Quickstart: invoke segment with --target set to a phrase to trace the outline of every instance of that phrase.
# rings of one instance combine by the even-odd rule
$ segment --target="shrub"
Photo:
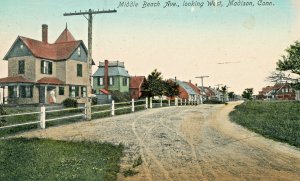
[[[112,101],[113,100],[116,102],[126,102],[131,100],[130,95],[129,93],[123,93],[117,90],[118,91],[110,91],[112,97]]]
[[[223,104],[224,102],[217,100],[206,100],[202,103],[207,104]]]
[[[98,98],[97,97],[93,97],[92,100],[92,105],[97,105],[98,101]]]
[[[7,115],[6,111],[4,110],[3,106],[0,106],[0,115]],[[0,127],[4,125],[6,122],[5,118],[3,116],[0,120]]]
[[[65,107],[77,107],[78,103],[77,104],[77,100],[69,98],[66,99],[62,102]]]

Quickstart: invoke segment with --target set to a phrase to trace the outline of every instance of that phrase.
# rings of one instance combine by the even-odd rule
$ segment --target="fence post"
[[[153,108],[152,101],[152,97],[150,97],[150,108],[152,109]]]
[[[146,97],[145,100],[145,108],[148,109],[148,97]]]
[[[40,112],[41,110],[40,115],[40,127],[43,129],[47,128],[46,127],[46,109],[44,105],[42,107],[41,105]]]
[[[162,96],[160,102],[160,107],[164,106],[163,105],[162,103],[163,101]]]
[[[134,99],[132,99],[132,112],[136,111],[135,110],[134,103]]]
[[[111,116],[114,116],[115,114],[115,107],[114,100],[112,100],[111,109]]]

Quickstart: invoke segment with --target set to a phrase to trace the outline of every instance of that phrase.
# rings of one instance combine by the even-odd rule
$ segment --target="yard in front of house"
[[[269,138],[283,142],[285,142],[297,147],[300,147],[300,102],[292,101],[277,101],[273,102],[261,101],[248,101],[244,103],[235,107],[235,111],[230,113],[231,120],[249,129],[250,130]]]
[[[33,138],[29,139],[23,138],[10,139],[0,140],[0,180],[20,180],[24,181],[29,180],[116,180],[120,168],[119,165],[124,147],[121,145],[113,145],[108,143],[90,142],[85,141],[77,142],[58,141],[46,139],[41,139]]]

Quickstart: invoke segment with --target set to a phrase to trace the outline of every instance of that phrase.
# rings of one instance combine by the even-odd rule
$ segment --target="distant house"
[[[277,91],[276,92],[276,99],[279,100],[295,100],[296,96],[295,91],[290,84],[286,83],[284,84],[282,84],[274,85],[273,90]]]
[[[204,90],[203,91],[205,96],[205,100],[219,99],[217,97],[218,94],[216,90],[210,87],[203,87]],[[200,88],[202,89],[201,86]]]
[[[129,93],[130,77],[127,71],[124,66],[124,62],[114,61],[110,61],[106,60],[103,62],[99,62],[99,65],[97,70],[93,75],[93,88],[96,94],[100,94],[100,89],[104,89],[108,91],[119,91],[123,93]]]
[[[87,82],[90,80],[86,73],[88,67],[87,62],[87,50],[82,40],[76,40],[71,33],[66,27],[57,39],[53,44],[48,43],[48,25],[42,25],[42,41],[32,39],[20,36],[18,36],[7,53],[4,58],[8,63],[8,77],[0,79],[0,86],[4,89],[8,89],[7,102],[10,104],[26,104],[39,103],[43,104],[52,103],[60,103],[65,99],[70,97],[77,98],[79,102],[84,101],[83,97],[86,97],[87,93]]]
[[[142,95],[142,86],[143,84],[146,80],[145,76],[133,76],[135,77],[130,77],[130,84],[129,88],[130,90],[130,94],[131,98],[135,100],[139,99]]]
[[[265,86],[267,87],[263,87],[261,91],[259,91],[259,93],[256,97],[256,99],[263,100],[267,99],[271,99],[272,97],[271,92],[273,88],[273,86]]]
[[[272,86],[268,86],[261,89],[263,90],[258,92],[260,93],[256,96],[257,99],[268,100],[296,100],[296,95],[295,91],[290,84],[286,83],[279,83]]]
[[[178,87],[179,93],[180,93],[178,97],[182,99],[184,99],[188,101],[200,101],[200,94],[196,91],[189,85],[191,83],[189,83],[175,79],[170,79],[171,81],[175,82],[180,86]]]

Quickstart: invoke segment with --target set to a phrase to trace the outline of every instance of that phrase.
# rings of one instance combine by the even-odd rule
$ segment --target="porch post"
[[[160,107],[164,106],[163,105],[162,103],[163,101],[162,96],[160,102]]]
[[[17,85],[17,93],[16,97],[19,98],[20,97],[19,93],[20,95],[19,90],[19,85]]]
[[[44,90],[45,88],[45,93],[44,91],[45,95],[45,103],[46,105],[48,103],[47,98],[47,88],[48,86],[46,84]]]

